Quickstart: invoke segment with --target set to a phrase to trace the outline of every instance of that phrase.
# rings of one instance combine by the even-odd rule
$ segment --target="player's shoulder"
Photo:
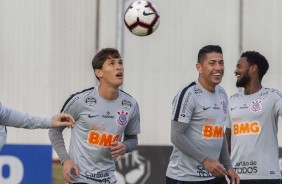
[[[121,97],[122,103],[123,105],[127,105],[129,106],[133,105],[138,104],[137,100],[129,94],[126,92],[122,90],[120,90]]]
[[[94,93],[95,93],[95,87],[89,87],[91,88],[87,88],[75,93],[74,93],[70,95],[69,99],[75,99],[73,98],[83,99],[83,98],[88,96]]]
[[[277,98],[282,98],[282,94],[281,91],[277,90],[278,89],[268,88],[264,88],[264,89],[261,94],[262,98],[264,96],[269,96]]]
[[[95,98],[93,95],[90,95],[95,93],[95,87],[91,87],[91,88],[84,89],[78,92],[71,94],[70,96],[65,102],[61,110],[62,113],[66,107],[67,106],[71,106],[80,102],[83,101],[87,104],[88,103],[90,103],[97,100]]]
[[[230,100],[238,99],[242,94],[241,92],[238,92],[230,96]]]
[[[221,86],[220,85],[216,85],[216,89],[218,93],[222,94],[226,94],[226,93],[225,89]]]
[[[202,93],[202,92],[198,84],[194,81],[192,82],[188,84],[187,84],[178,91],[178,94],[183,94],[183,95],[187,93],[194,93],[192,94]]]

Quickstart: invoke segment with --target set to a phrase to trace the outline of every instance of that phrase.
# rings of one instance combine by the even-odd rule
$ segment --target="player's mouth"
[[[235,75],[237,79],[238,81],[241,75],[237,73],[235,73]]]
[[[212,76],[217,77],[215,78],[222,77],[222,73],[216,72],[218,73],[213,73]]]
[[[117,78],[122,79],[123,79],[123,73],[122,72],[118,72],[116,75]]]

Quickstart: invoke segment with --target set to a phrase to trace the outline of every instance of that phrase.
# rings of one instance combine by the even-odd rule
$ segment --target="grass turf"
[[[52,168],[52,184],[64,184],[63,170],[61,169],[63,169],[62,166],[59,161],[53,161]]]

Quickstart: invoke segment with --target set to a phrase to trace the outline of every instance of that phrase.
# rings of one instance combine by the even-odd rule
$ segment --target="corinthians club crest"
[[[117,111],[118,116],[116,120],[117,124],[121,126],[123,126],[127,124],[128,120],[127,118],[128,112],[123,110],[118,110],[120,111]]]
[[[251,111],[256,113],[257,112],[261,111],[262,107],[262,100],[258,99],[254,101],[253,101],[251,106],[250,109]]]

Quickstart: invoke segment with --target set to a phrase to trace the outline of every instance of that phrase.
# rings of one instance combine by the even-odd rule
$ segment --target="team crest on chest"
[[[128,116],[128,112],[123,110],[118,110],[120,111],[117,111],[118,116],[116,120],[117,124],[121,126],[122,126],[126,125],[128,121],[127,116]]]
[[[261,111],[262,107],[262,100],[258,99],[254,101],[253,101],[250,108],[251,111],[256,113],[257,112]]]

